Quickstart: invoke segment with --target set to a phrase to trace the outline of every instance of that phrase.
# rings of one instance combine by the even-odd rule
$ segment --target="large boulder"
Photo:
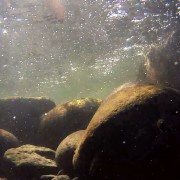
[[[37,131],[39,126],[41,116],[46,113],[50,110],[55,107],[55,103],[52,101],[46,98],[40,97],[32,98],[12,97],[13,98],[0,99],[0,128],[4,129],[14,134],[21,142],[26,144],[27,143],[34,144],[36,140]]]
[[[76,132],[75,132],[66,137],[59,145],[56,151],[55,158],[55,160],[60,170],[62,170],[69,175],[73,175],[74,171],[73,170],[73,164],[72,162],[75,151],[81,140],[85,132],[85,130],[81,130]]]
[[[99,99],[87,98],[82,98],[84,99],[73,100],[63,104],[58,105],[53,109],[43,116],[41,122],[39,132],[39,137],[41,145],[54,149],[56,149],[60,142],[66,137],[70,134],[74,132],[79,130],[86,129],[86,128],[101,102],[101,100]]]
[[[73,161],[79,179],[88,179],[135,180],[145,179],[148,180],[180,179],[180,107],[180,92],[169,88],[164,88],[151,85],[133,85],[135,86],[125,87],[109,96],[101,105],[90,122],[80,144],[76,150]]]
[[[13,148],[6,151],[4,155],[3,161],[4,163],[4,167],[6,170],[8,176],[13,179],[13,178],[26,179],[40,179],[41,175],[46,174],[57,174],[58,171],[57,166],[54,160],[55,155],[54,151],[48,148],[35,146],[31,145],[24,145],[17,148]]]

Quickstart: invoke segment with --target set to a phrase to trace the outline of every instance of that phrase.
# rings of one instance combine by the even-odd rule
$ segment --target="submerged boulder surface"
[[[71,178],[69,176],[65,175],[60,175],[55,177],[51,180],[71,180]]]
[[[13,148],[8,150],[5,152],[3,162],[4,160],[4,168],[6,168],[7,175],[11,178],[13,179],[14,177],[18,179],[31,179],[35,178],[36,179],[40,179],[41,175],[46,174],[56,174],[57,172],[57,168],[56,164],[54,160],[55,152],[52,150],[48,148],[35,146],[31,145],[24,145],[17,148]]]
[[[80,130],[85,129],[102,101],[99,99],[87,98],[82,98],[84,99],[73,100],[63,104],[58,105],[53,109],[43,116],[40,124],[39,135],[40,143],[44,146],[49,147],[53,149],[56,149],[59,144],[65,137],[74,132]]]
[[[0,129],[0,176],[4,174],[4,169],[5,167],[3,165],[3,156],[5,152],[6,151],[11,148],[13,148],[18,147],[20,143],[19,142],[17,138],[12,134],[9,132],[2,129]]]
[[[176,30],[171,33],[167,40],[162,42],[161,45],[157,46],[152,45],[151,47],[145,56],[144,62],[140,65],[139,72],[137,77],[137,81],[140,83],[153,84],[166,86],[180,90],[180,38],[180,27],[179,29],[177,28]]]
[[[33,144],[36,140],[37,131],[39,126],[40,121],[40,117],[45,113],[46,113],[50,110],[55,107],[55,103],[52,101],[46,98],[41,97],[31,98],[14,97],[12,98],[0,99],[0,128],[4,129],[14,134],[22,143],[26,144],[28,143]]]
[[[180,92],[169,88],[164,88],[151,85],[136,85],[124,88],[119,91],[112,94],[102,103],[89,124],[81,142],[76,150],[73,161],[74,166],[80,179],[104,179],[117,180],[121,179],[126,180],[136,180],[143,179],[150,180],[154,179],[158,180],[171,179],[179,179],[180,177],[180,124]]]
[[[9,150],[7,149],[18,147],[19,143],[18,139],[12,134],[9,132],[2,129],[0,129],[0,161],[1,161],[4,154],[6,150]]]
[[[73,162],[72,164],[73,156],[74,154],[76,149],[80,142],[85,132],[85,130],[82,130],[75,132],[66,137],[59,145],[56,151],[55,158],[55,160],[60,170],[62,170],[66,173],[72,175],[73,175]]]

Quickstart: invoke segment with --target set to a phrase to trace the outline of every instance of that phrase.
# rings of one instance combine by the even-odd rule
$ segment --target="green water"
[[[160,42],[165,37],[165,33],[176,27],[178,20],[178,15],[179,2],[160,1],[161,3],[154,1],[118,1],[107,2],[102,0],[84,2],[86,1],[80,0],[75,4],[69,0],[63,1],[66,8],[64,22],[59,22],[49,7],[44,5],[43,1],[31,0],[23,2],[18,0],[10,1],[9,2],[1,0],[0,19],[0,97],[11,96],[46,96],[51,98],[58,103],[81,97],[93,97],[104,98],[115,88],[124,83],[135,80],[138,72],[139,64],[143,59],[144,55],[151,44]],[[174,3],[177,11],[174,18]],[[155,8],[157,3],[160,10]]]

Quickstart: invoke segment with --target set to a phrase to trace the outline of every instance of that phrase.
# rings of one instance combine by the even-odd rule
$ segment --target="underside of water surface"
[[[160,0],[162,1],[138,0],[132,1],[114,0],[110,1],[106,0],[91,0],[89,1],[79,0],[75,2],[71,0],[65,0],[61,1],[55,0],[29,0],[25,1],[15,0],[0,0],[0,7],[0,97],[13,96],[46,96],[51,98],[58,102],[64,102],[75,98],[84,97],[97,97],[104,98],[115,88],[124,83],[135,81],[139,72],[139,67],[152,44],[159,44],[167,40],[167,38],[173,31],[179,27],[179,1]]]

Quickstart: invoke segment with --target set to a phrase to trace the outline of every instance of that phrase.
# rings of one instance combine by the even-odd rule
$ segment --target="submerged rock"
[[[43,175],[39,178],[42,180],[51,180],[55,177],[57,176],[55,175]]]
[[[39,126],[40,121],[40,117],[45,113],[46,113],[50,110],[55,107],[55,103],[52,101],[48,99],[41,97],[32,98],[12,97],[14,98],[0,99],[0,128],[5,129],[10,132],[14,134],[21,142],[27,144],[27,143],[34,144],[36,140],[37,131]]]
[[[143,179],[150,180],[155,179],[159,180],[170,179],[180,179],[180,173],[179,169],[180,165],[180,96],[180,92],[169,88],[165,88],[149,85],[137,85],[129,87],[125,87],[109,96],[101,105],[92,119],[86,131],[80,144],[76,150],[73,161],[79,179],[97,179],[101,180],[106,179],[113,180],[117,180],[121,179],[126,180],[136,180]]]
[[[0,161],[1,161],[4,154],[6,150],[10,149],[11,148],[18,147],[19,143],[18,139],[12,134],[9,132],[5,130],[1,129],[0,130]]]
[[[58,105],[53,109],[43,116],[41,121],[39,133],[40,143],[44,146],[49,147],[53,149],[56,149],[59,144],[65,137],[74,132],[86,128],[97,109],[101,103],[100,99],[85,98],[83,99],[73,100],[61,105]]]
[[[60,175],[55,177],[51,180],[71,180],[71,178],[69,176],[65,175]]]
[[[40,179],[43,180],[71,180],[71,178],[69,176],[65,175],[43,175],[43,177],[42,175]]]
[[[3,161],[3,156],[5,152],[6,151],[11,148],[14,148],[19,146],[19,142],[18,140],[14,135],[9,132],[2,129],[0,129],[0,176],[4,174],[4,168],[3,163],[2,159]]]
[[[49,148],[33,146],[34,145],[25,145],[18,148],[13,148],[6,151],[4,155],[4,167],[11,178],[16,177],[20,179],[31,179],[35,178],[36,179],[40,179],[40,176],[44,174],[57,174],[57,168],[56,164],[54,160],[55,152]]]
[[[59,145],[56,151],[55,158],[55,160],[60,170],[62,170],[69,175],[73,175],[74,172],[73,167],[72,161],[75,151],[81,140],[85,132],[85,130],[82,130],[75,132],[66,137]]]
[[[180,29],[176,29],[178,30],[172,32],[172,34],[168,37],[166,41],[159,46],[151,46],[151,48],[147,54],[146,53],[145,59],[143,63],[140,67],[139,72],[137,79],[138,82],[166,86],[180,90],[180,38]]]

